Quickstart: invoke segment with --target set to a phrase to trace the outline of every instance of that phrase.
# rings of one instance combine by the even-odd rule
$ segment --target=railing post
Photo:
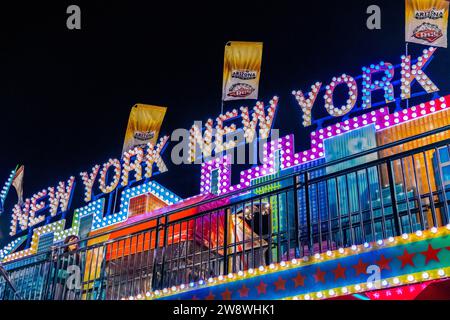
[[[41,296],[41,300],[51,300],[50,296],[51,294],[50,289],[54,290],[53,280],[57,275],[57,257],[57,253],[56,253],[58,249],[55,247],[51,247],[51,251],[49,251],[48,256],[48,260],[44,264],[48,263],[48,270],[46,274],[44,276],[43,284],[43,288]]]
[[[293,177],[293,190],[294,196],[293,194],[294,200],[293,198],[294,204],[294,213],[295,233],[295,242],[294,257],[297,258],[297,250],[298,248],[300,254],[301,241],[300,240],[301,233],[300,232],[298,202],[298,188],[297,177],[295,174]]]
[[[155,245],[153,261],[152,290],[160,289],[157,280],[158,262],[157,264],[158,259],[159,243],[160,234],[160,230],[164,228],[165,222],[165,218],[163,217],[158,217],[157,220]],[[165,233],[164,235],[164,239],[162,249],[162,255],[163,257],[165,253],[164,248],[165,250]],[[164,218],[164,224],[163,226],[160,220]],[[163,275],[161,272],[161,284],[162,282]],[[163,259],[160,260],[163,261]]]
[[[230,209],[228,208],[224,210],[224,255],[223,253],[224,261],[224,275],[227,275],[228,273],[228,229],[229,215],[228,213]]]
[[[309,190],[309,172],[305,170],[304,177],[305,198],[306,219],[307,223],[307,230],[308,250],[310,255],[312,255],[313,245],[313,238],[312,240],[313,232],[312,226],[311,211],[310,207]]]
[[[387,167],[389,184],[391,201],[392,210],[394,219],[395,235],[397,236],[401,235],[402,232],[400,223],[400,219],[397,206],[397,202],[395,188],[395,180],[393,174],[392,162],[389,160],[387,162]],[[383,196],[382,189],[381,191],[381,197]]]

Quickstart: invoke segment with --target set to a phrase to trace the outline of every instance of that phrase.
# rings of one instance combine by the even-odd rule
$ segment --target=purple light
[[[376,132],[384,130],[393,126],[423,117],[447,109],[450,104],[450,95],[449,95],[401,111],[390,114],[387,107],[372,111],[357,117],[352,118],[318,130],[311,133],[311,148],[294,154],[294,136],[291,134],[273,141],[264,144],[263,155],[264,153],[263,165],[245,170],[240,173],[240,182],[236,185],[231,185],[231,166],[229,158],[219,158],[202,164],[202,172],[201,187],[202,193],[209,193],[211,189],[211,185],[210,174],[213,169],[219,169],[220,185],[220,192],[223,194],[252,186],[250,181],[275,173],[274,161],[274,157],[277,151],[280,151],[281,158],[280,164],[281,170],[294,167],[312,161],[319,159],[324,157],[324,140],[331,138],[368,125],[375,125]]]

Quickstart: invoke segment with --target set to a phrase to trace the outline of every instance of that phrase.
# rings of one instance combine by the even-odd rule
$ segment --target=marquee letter
[[[439,91],[439,89],[423,71],[422,68],[424,68],[427,63],[436,50],[433,46],[428,49],[423,50],[423,55],[420,57],[418,57],[418,62],[411,67],[411,56],[401,56],[402,61],[401,65],[402,67],[401,76],[402,74],[401,83],[401,100],[410,98],[411,92],[411,85],[414,80],[417,80],[420,85],[424,88],[427,93],[431,93]]]
[[[45,220],[45,216],[42,216],[36,217],[36,213],[45,208],[45,202],[43,201],[39,201],[41,200],[47,196],[47,192],[46,190],[42,190],[42,191],[38,193],[33,195],[31,198],[31,202],[29,214],[29,219],[28,226],[31,227]]]
[[[317,82],[311,86],[311,90],[308,94],[308,99],[305,99],[303,92],[300,90],[291,92],[295,97],[303,113],[303,126],[306,127],[310,126],[311,124],[312,117],[311,112],[312,108],[320,90],[322,84],[321,82]]]
[[[264,104],[258,101],[256,105],[253,109],[252,119],[250,122],[250,117],[248,107],[240,107],[245,140],[247,144],[248,143],[252,143],[256,135],[256,127],[259,120],[260,134],[259,138],[264,139],[268,137],[273,121],[278,101],[278,97],[274,97],[270,102],[271,105],[268,110],[268,114],[269,115],[265,116]]]
[[[212,153],[212,127],[213,121],[212,119],[208,119],[205,125],[205,132],[202,138],[202,125],[200,121],[196,121],[192,127],[190,131],[190,150],[189,154],[191,162],[195,162],[197,157],[197,145],[198,145],[204,157],[210,157]]]
[[[278,103],[278,97],[274,96],[269,102],[270,105],[267,111],[267,116],[265,115],[264,106],[263,102],[257,102],[254,108],[254,112],[257,114],[259,122],[259,139],[267,139],[269,135],[272,124],[275,117],[275,113]]]
[[[142,178],[142,163],[144,159],[144,153],[142,148],[137,147],[124,153],[123,159],[122,178],[122,183],[121,181],[122,186],[127,186],[129,182],[129,172],[134,171],[135,173],[134,177],[136,181],[140,181]],[[133,163],[131,163],[131,157],[136,157]]]
[[[381,89],[385,90],[385,95],[384,95],[386,103],[393,102],[394,100],[394,91],[393,86],[390,81],[391,81],[394,75],[394,69],[391,63],[380,62],[380,64],[374,65],[373,64],[369,67],[362,67],[363,72],[362,79],[363,77],[362,86],[363,86],[362,93],[362,108],[367,109],[371,107],[371,93],[376,90]],[[380,72],[384,72],[384,75],[381,80],[372,81],[372,75]]]
[[[85,202],[87,202],[91,201],[92,197],[92,191],[93,185],[98,173],[100,167],[99,165],[95,165],[92,169],[92,171],[88,176],[88,172],[84,172],[80,173],[85,189],[85,199],[84,197]]]
[[[25,199],[24,204],[23,206],[17,204],[14,206],[10,228],[10,236],[12,236],[16,235],[17,231],[17,224],[18,222],[21,230],[21,231],[26,230],[28,227],[28,223],[30,207],[30,199]]]
[[[148,143],[147,147],[146,160],[146,170],[145,177],[148,178],[152,177],[153,170],[153,165],[155,162],[160,173],[167,172],[168,170],[161,156],[161,153],[167,143],[169,138],[168,136],[163,136],[165,137],[161,137],[159,143],[154,147],[152,143]]]
[[[336,117],[344,115],[352,110],[356,102],[357,96],[357,86],[356,82],[353,77],[342,74],[343,75],[337,78],[333,78],[331,83],[326,88],[326,92],[324,96],[325,103],[325,107],[329,114]],[[340,107],[341,108],[336,108],[333,103],[333,94],[335,89],[338,85],[344,83],[347,85],[349,89],[348,93],[349,97],[347,100],[347,104]]]
[[[109,159],[109,161],[103,165],[102,169],[100,173],[99,188],[104,194],[112,192],[118,185],[120,179],[121,169],[121,165],[119,160],[117,159]],[[112,166],[114,166],[114,170],[115,174],[114,175],[113,180],[110,185],[106,186],[106,179],[107,173],[109,169]]]
[[[49,188],[50,206],[50,212],[53,217],[58,213],[58,207],[62,213],[63,212],[67,211],[71,197],[75,181],[75,177],[70,177],[68,181],[66,186],[65,182],[59,182],[56,194],[53,188]]]
[[[233,110],[232,112],[227,112],[225,115],[221,114],[219,116],[216,120],[216,125],[215,140],[214,142],[215,146],[214,151],[215,155],[221,152],[235,147],[235,144],[231,142],[223,143],[223,137],[228,134],[236,131],[236,125],[232,124],[230,127],[222,125],[224,121],[237,117],[237,110]]]

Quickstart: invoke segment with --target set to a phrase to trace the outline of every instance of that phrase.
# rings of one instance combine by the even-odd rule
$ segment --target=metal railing
[[[5,265],[11,281],[17,289],[17,295],[0,278],[0,299],[7,299],[102,299],[119,299],[177,285],[248,269],[349,246],[361,244],[449,223],[450,176],[450,139],[430,142],[430,137],[448,133],[450,125],[429,132],[306,169],[294,171],[248,188],[178,209],[145,221],[149,226],[145,230],[107,241],[100,241],[103,234],[80,240],[76,251],[62,245],[50,251],[22,259]],[[198,211],[194,214],[188,214],[193,207]]]

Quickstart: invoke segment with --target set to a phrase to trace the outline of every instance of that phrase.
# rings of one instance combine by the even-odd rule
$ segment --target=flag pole
[[[405,55],[408,56],[408,50],[409,44],[407,41],[405,44]],[[406,99],[406,108],[409,108],[409,99],[410,98]]]

